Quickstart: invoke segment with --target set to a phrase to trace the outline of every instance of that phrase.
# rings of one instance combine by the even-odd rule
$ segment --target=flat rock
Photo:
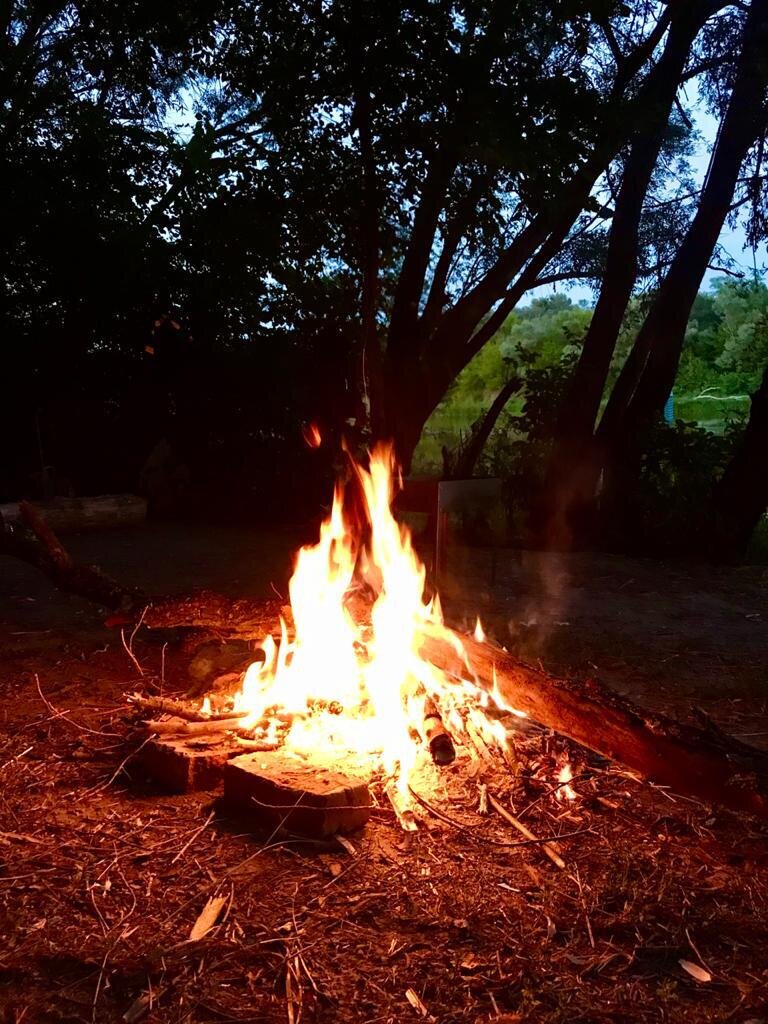
[[[224,768],[224,802],[230,809],[246,813],[266,827],[284,826],[292,832],[315,836],[325,836],[352,831],[364,825],[371,813],[372,801],[368,786],[369,777],[360,766],[355,764],[323,763],[301,759],[283,751],[244,754],[229,761]]]

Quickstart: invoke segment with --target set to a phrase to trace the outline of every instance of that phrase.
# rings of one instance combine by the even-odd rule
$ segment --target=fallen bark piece
[[[166,736],[152,739],[143,746],[139,755],[140,763],[149,776],[164,789],[177,793],[187,793],[201,790],[208,791],[219,789],[223,779],[225,765],[229,759],[239,754],[241,749],[232,738],[213,735],[197,737],[192,739],[176,736]]]
[[[372,804],[367,778],[356,765],[327,766],[294,758],[280,751],[243,754],[228,762],[224,770],[224,804],[233,811],[244,812],[266,828],[272,828],[282,825],[290,831],[313,836],[326,836],[353,831],[363,826],[370,816]]]
[[[456,634],[449,635],[425,628],[420,637],[420,654],[440,669],[466,679],[471,673],[504,705],[516,709],[538,723],[683,794],[768,818],[768,754],[717,731],[695,728],[641,708],[597,683],[556,679],[521,662],[512,655],[492,645]],[[456,649],[456,641],[463,647],[467,662]]]
[[[214,927],[223,909],[227,902],[227,896],[211,897],[205,905],[203,909],[193,925],[189,935],[188,941],[193,942],[199,941]]]

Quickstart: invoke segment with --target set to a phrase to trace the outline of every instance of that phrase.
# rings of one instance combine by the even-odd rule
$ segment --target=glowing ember
[[[381,445],[372,452],[368,466],[353,464],[370,533],[366,541],[350,527],[348,491],[338,484],[329,518],[321,526],[318,544],[300,549],[289,588],[294,631],[281,619],[279,644],[269,635],[262,645],[264,659],[249,666],[234,706],[246,716],[242,725],[264,738],[279,741],[287,752],[328,762],[351,754],[369,769],[382,768],[407,806],[408,779],[430,739],[425,721],[434,722],[435,707],[452,734],[459,738],[480,736],[480,742],[504,749],[505,728],[484,713],[491,699],[475,683],[449,677],[419,656],[419,633],[425,626],[458,643],[444,627],[438,600],[425,598],[425,570],[412,546],[410,531],[393,518],[394,479],[399,477],[391,447]],[[353,617],[351,605],[370,607],[370,621],[362,624]]]
[[[302,429],[302,435],[306,444],[313,449],[319,448],[322,442],[322,436],[316,423],[311,423],[303,426]]]
[[[573,800],[577,799],[578,794],[569,783],[573,780],[573,775],[570,763],[566,760],[558,772],[558,779],[559,787],[556,791],[557,798],[562,801],[567,800]]]

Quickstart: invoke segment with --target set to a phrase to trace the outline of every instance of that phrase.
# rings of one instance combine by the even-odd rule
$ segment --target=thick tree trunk
[[[455,139],[438,148],[430,164],[397,289],[384,358],[384,423],[399,427],[392,434],[405,433],[404,448],[398,453],[406,466],[418,439],[413,440],[413,425],[420,417],[422,426],[460,371],[470,362],[489,335],[484,321],[499,326],[499,309],[505,317],[528,289],[534,286],[541,267],[532,275],[530,271],[544,253],[550,260],[586,203],[597,179],[631,137],[638,118],[644,117],[649,103],[655,107],[659,79],[666,77],[666,67],[659,60],[635,93],[629,84],[655,50],[668,25],[690,21],[692,9],[700,7],[702,22],[718,8],[715,2],[703,6],[690,0],[660,18],[657,31],[622,61],[613,91],[606,104],[592,153],[554,199],[549,200],[531,219],[480,280],[450,308],[437,315],[433,305],[427,320],[419,315],[434,237],[456,164]],[[401,402],[406,408],[407,425],[400,430]],[[402,397],[401,384],[408,388],[411,397]],[[525,288],[518,287],[520,281],[530,279]],[[548,252],[555,241],[555,252]]]
[[[575,524],[570,512],[590,506],[594,498],[593,433],[604,389],[622,322],[636,281],[639,244],[639,228],[645,197],[658,157],[681,76],[693,41],[706,17],[701,6],[690,5],[686,16],[673,23],[649,98],[646,116],[639,124],[624,170],[609,237],[605,271],[599,296],[577,365],[560,408],[553,449],[533,530],[539,545],[559,548],[571,546]]]
[[[741,54],[731,96],[697,212],[673,261],[612,392],[598,431],[598,443],[603,452],[606,477],[604,512],[618,535],[626,530],[638,505],[636,493],[643,451],[643,438],[649,426],[660,416],[672,388],[677,371],[690,312],[731,203],[740,168],[753,142],[766,128],[765,90],[768,83],[768,0],[753,0],[746,20]]]
[[[750,416],[743,436],[730,463],[714,489],[710,506],[705,518],[707,532],[705,538],[704,550],[711,557],[721,560],[733,560],[742,557],[756,526],[768,507],[768,368],[766,368],[760,386],[752,396]]]
[[[510,653],[462,635],[461,640],[470,669],[502,705],[511,706],[537,722],[645,775],[682,793],[768,818],[768,755],[727,736],[716,728],[698,729],[646,711],[593,682],[583,683],[556,679],[515,659]],[[445,671],[467,677],[467,668],[454,643],[437,633],[423,633],[419,651],[424,658]]]

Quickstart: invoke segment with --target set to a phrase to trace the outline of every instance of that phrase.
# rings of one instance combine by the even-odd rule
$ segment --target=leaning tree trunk
[[[459,451],[458,456],[451,470],[451,475],[457,479],[467,479],[472,477],[478,461],[499,417],[512,396],[520,390],[523,383],[521,379],[513,377],[503,385],[485,414],[475,426],[463,449]]]
[[[598,299],[577,364],[559,411],[553,449],[532,531],[540,546],[557,548],[570,547],[575,540],[574,531],[578,510],[591,507],[594,497],[594,448],[593,433],[605,385],[621,327],[636,279],[639,247],[639,228],[645,197],[660,151],[681,76],[693,41],[707,16],[701,5],[691,4],[683,17],[672,24],[665,49],[659,63],[645,119],[640,122],[626,161],[609,236],[605,270]]]
[[[750,415],[745,431],[732,459],[713,491],[711,502],[705,516],[705,553],[719,560],[734,560],[743,556],[756,526],[768,507],[768,368],[765,369],[760,387],[752,394]]]
[[[489,324],[498,327],[522,296],[536,284],[536,277],[554,255],[589,199],[597,180],[633,135],[633,126],[643,117],[649,103],[656,104],[657,80],[665,72],[660,61],[652,66],[638,90],[629,86],[650,58],[670,25],[688,20],[690,9],[698,6],[691,0],[662,15],[654,32],[623,59],[595,134],[595,143],[590,154],[554,198],[549,199],[502,252],[479,281],[449,307],[436,312],[435,305],[420,314],[438,228],[463,145],[462,134],[471,127],[469,111],[449,129],[432,154],[396,288],[383,360],[382,419],[389,434],[395,438],[399,457],[406,471],[426,420],[445,395],[452,382],[490,337]]]
[[[605,471],[603,510],[606,523],[617,538],[625,538],[639,507],[638,488],[646,431],[661,414],[674,384],[690,312],[730,206],[741,166],[756,138],[766,129],[765,92],[768,78],[768,0],[753,0],[745,24],[742,49],[734,85],[698,209],[613,389],[597,434]]]

